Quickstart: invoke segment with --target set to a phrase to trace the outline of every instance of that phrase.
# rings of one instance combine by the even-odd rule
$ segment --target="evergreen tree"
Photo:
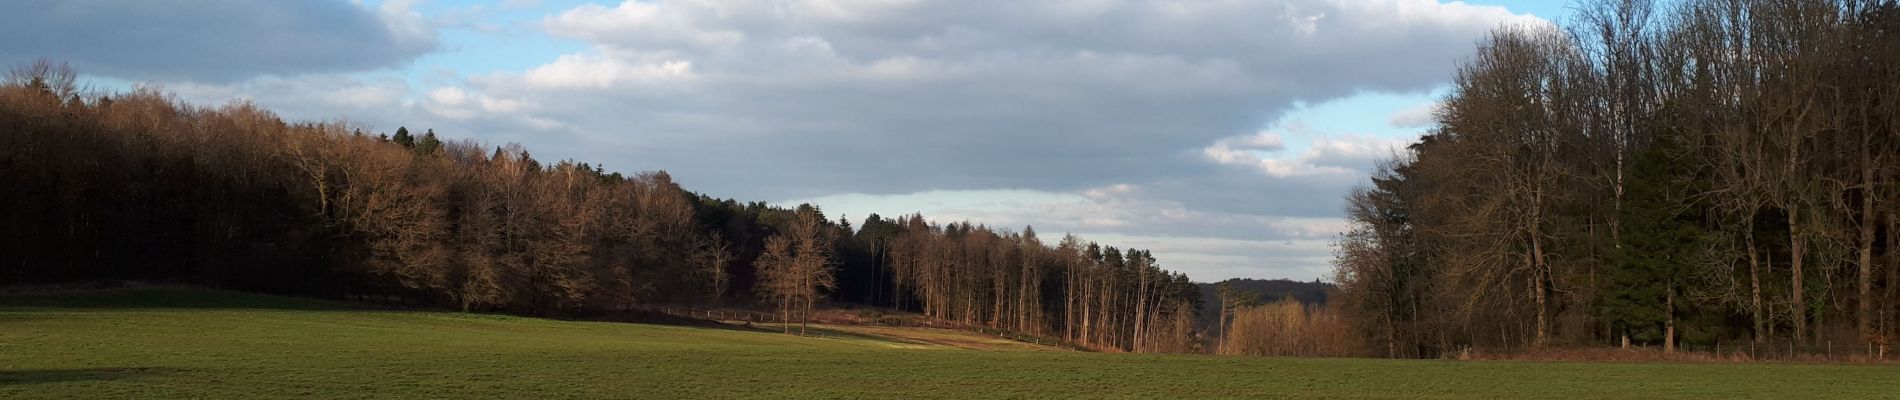
[[[415,138],[407,131],[406,127],[399,127],[395,134],[391,139],[394,142],[407,148],[413,148],[416,144]]]
[[[434,133],[432,129],[428,129],[419,141],[415,141],[414,148],[418,154],[427,155],[432,155],[438,153],[442,148],[443,144]]]
[[[1688,196],[1694,172],[1688,163],[1673,160],[1678,148],[1670,138],[1662,138],[1656,145],[1638,153],[1631,166],[1625,201],[1620,213],[1624,226],[1614,265],[1609,271],[1610,284],[1604,290],[1604,316],[1610,323],[1614,333],[1636,342],[1651,343],[1661,342],[1673,350],[1676,316],[1679,312],[1685,275],[1693,261],[1703,235],[1695,206]]]

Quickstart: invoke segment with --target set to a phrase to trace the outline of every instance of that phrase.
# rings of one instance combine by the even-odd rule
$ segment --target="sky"
[[[1343,199],[1377,160],[1430,128],[1433,102],[1445,94],[1454,69],[1484,33],[1502,25],[1559,23],[1569,11],[1565,1],[1305,0],[646,0],[449,0],[161,1],[71,0],[16,3],[0,19],[0,64],[19,65],[41,58],[71,63],[96,90],[160,87],[201,106],[249,100],[294,120],[345,121],[373,132],[431,129],[446,138],[525,144],[539,160],[575,159],[623,172],[666,170],[687,189],[717,197],[785,205],[816,204],[832,218],[919,213],[939,221],[965,220],[1015,231],[1031,225],[1046,238],[1066,232],[1116,247],[1150,249],[1165,267],[1204,281],[1240,278],[1329,279],[1332,240],[1344,230]]]

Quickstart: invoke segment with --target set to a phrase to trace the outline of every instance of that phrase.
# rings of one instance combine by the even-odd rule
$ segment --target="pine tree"
[[[394,142],[407,148],[414,148],[416,144],[415,139],[408,131],[405,127],[399,127],[395,134],[391,139]]]
[[[425,155],[432,155],[437,153],[442,149],[443,144],[434,133],[432,129],[428,129],[420,139],[414,143],[414,149],[418,154]],[[400,130],[399,133],[407,133]]]
[[[1649,343],[1662,342],[1666,350],[1673,350],[1675,346],[1677,305],[1684,279],[1703,235],[1692,204],[1688,200],[1688,184],[1693,177],[1688,163],[1676,162],[1671,156],[1677,152],[1669,138],[1662,138],[1656,145],[1637,154],[1631,167],[1624,205],[1621,215],[1624,225],[1614,267],[1609,272],[1610,285],[1605,288],[1604,315],[1610,322],[1614,333],[1630,340]]]

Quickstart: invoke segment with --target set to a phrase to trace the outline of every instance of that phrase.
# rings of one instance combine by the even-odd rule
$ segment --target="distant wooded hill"
[[[1273,302],[1290,297],[1304,304],[1321,305],[1326,303],[1328,292],[1336,288],[1333,284],[1317,281],[1307,282],[1282,279],[1263,280],[1259,279],[1241,279],[1237,278],[1213,283],[1198,283],[1204,306],[1198,311],[1198,320],[1202,326],[1211,327],[1217,317],[1219,300],[1215,285],[1226,282],[1236,290],[1243,292],[1259,293],[1259,303]]]
[[[1030,226],[1018,231],[966,222],[933,222],[916,213],[892,218],[869,214],[858,227],[806,203],[792,208],[717,198],[688,191],[662,170],[626,175],[579,161],[541,162],[520,145],[496,146],[471,140],[445,140],[428,129],[418,136],[399,126],[393,134],[369,133],[341,123],[292,122],[245,101],[213,108],[189,104],[159,90],[142,88],[126,93],[81,92],[75,73],[63,64],[41,62],[11,71],[0,82],[0,210],[0,286],[125,281],[153,281],[329,298],[375,298],[469,310],[564,316],[618,312],[651,305],[775,306],[782,319],[809,314],[815,303],[847,302],[917,311],[944,321],[1049,336],[1103,351],[1195,352],[1196,287],[1185,274],[1161,269],[1150,251],[1099,244],[1069,234],[1043,241]]]

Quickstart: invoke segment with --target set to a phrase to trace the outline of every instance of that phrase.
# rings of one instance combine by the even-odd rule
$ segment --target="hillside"
[[[1199,311],[1197,317],[1202,326],[1213,326],[1213,321],[1217,318],[1219,301],[1216,287],[1217,283],[1228,283],[1238,291],[1258,293],[1261,302],[1279,301],[1290,297],[1306,304],[1325,304],[1328,292],[1336,288],[1331,284],[1317,281],[1305,282],[1282,279],[1250,279],[1238,278],[1214,283],[1198,283],[1204,306]]]
[[[689,190],[664,171],[616,173],[588,161],[538,159],[520,144],[486,143],[397,126],[393,134],[363,131],[343,123],[294,122],[246,101],[213,108],[193,105],[157,89],[82,94],[63,89],[78,75],[68,66],[41,61],[0,79],[0,189],[0,228],[0,254],[6,254],[0,286],[129,281],[169,282],[255,292],[329,298],[373,298],[399,304],[537,316],[588,316],[659,305],[715,306],[763,303],[786,315],[808,315],[817,300],[930,312],[929,317],[1048,337],[1070,332],[1061,340],[1112,351],[1195,352],[1191,303],[1200,296],[1186,274],[1162,269],[1153,252],[1066,235],[925,217],[920,213],[886,216],[871,213],[855,223],[812,204],[781,205],[718,198]],[[1090,318],[1062,318],[1086,310]]]
[[[858,336],[818,339],[747,330],[554,320],[480,314],[371,310],[337,303],[199,290],[149,289],[0,298],[0,398],[994,398],[1159,398],[1214,397],[1267,398],[1872,398],[1900,392],[1890,368],[1866,366],[1547,363],[1252,358],[1027,351],[979,351]]]

